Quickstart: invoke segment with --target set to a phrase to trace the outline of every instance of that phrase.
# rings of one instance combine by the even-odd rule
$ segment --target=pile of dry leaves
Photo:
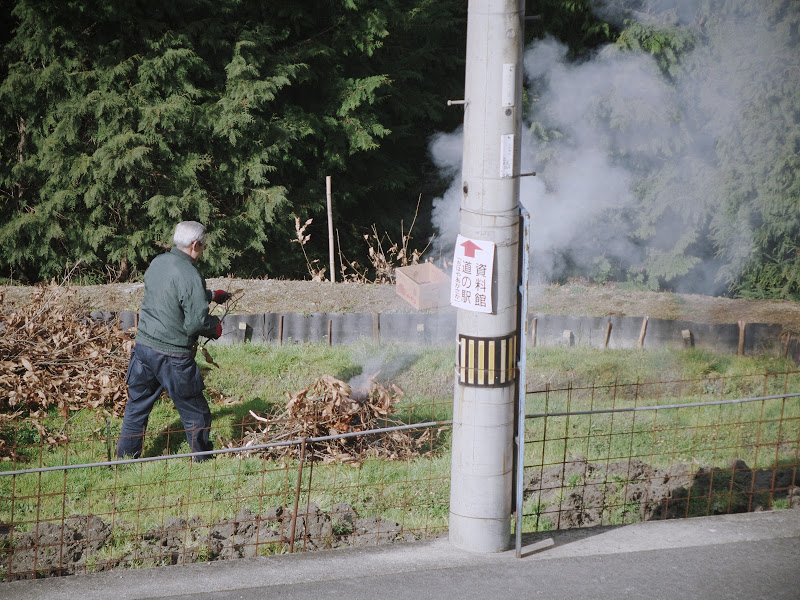
[[[99,410],[99,414],[120,416],[125,400],[125,376],[129,353],[133,343],[132,336],[100,320],[95,322],[80,304],[73,289],[53,284],[36,289],[29,302],[20,305],[4,306],[3,292],[0,288],[0,428],[27,421],[38,430],[43,440],[54,443],[63,436],[59,432],[46,430],[45,419],[56,406],[58,415],[66,420],[71,413],[87,408]],[[14,451],[0,438],[0,455],[5,456]]]
[[[329,375],[324,375],[311,386],[289,396],[284,412],[273,416],[263,417],[250,412],[259,424],[245,436],[244,445],[249,446],[312,438],[331,438],[307,443],[305,449],[306,457],[332,462],[358,463],[362,458],[373,457],[403,460],[430,452],[437,432],[426,429],[422,431],[392,431],[346,437],[329,437],[391,427],[403,424],[389,416],[395,412],[395,405],[404,394],[396,385],[386,386],[372,379],[369,390],[353,390],[350,385]],[[297,444],[267,448],[264,452],[275,458],[297,457],[300,451]]]

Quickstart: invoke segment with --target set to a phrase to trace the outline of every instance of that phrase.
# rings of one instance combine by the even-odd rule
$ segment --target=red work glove
[[[228,301],[232,297],[229,293],[223,290],[216,290],[212,292],[212,301],[219,303],[223,303]]]
[[[216,328],[215,335],[212,336],[213,339],[218,339],[221,337],[222,333],[222,326],[221,322],[217,322]]]

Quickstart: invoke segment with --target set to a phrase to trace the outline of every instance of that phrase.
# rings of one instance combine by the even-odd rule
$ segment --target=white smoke
[[[684,25],[694,22],[698,14],[700,0],[593,0],[593,10],[598,16],[608,22],[623,26],[626,19],[636,20],[643,23],[663,25]]]
[[[665,76],[651,56],[608,46],[583,63],[569,63],[565,46],[552,39],[537,41],[526,50],[524,61],[529,97],[533,99],[533,111],[525,117],[521,172],[537,171],[537,176],[521,179],[521,202],[532,215],[532,266],[537,278],[549,280],[563,272],[565,258],[586,270],[601,268],[603,261],[632,268],[675,263],[681,251],[701,242],[697,230],[718,225],[726,191],[721,183],[723,165],[714,164],[714,149],[721,144],[741,144],[739,124],[744,117],[746,90],[756,82],[767,85],[759,68],[777,43],[751,19],[723,24],[725,35],[714,35],[715,47],[698,46],[683,61],[692,68]],[[433,218],[444,253],[451,248],[459,229],[461,137],[461,129],[449,134],[439,134],[430,141],[430,152],[440,169],[454,179],[444,196],[433,201]],[[657,17],[662,25],[694,23],[697,18],[697,0],[641,0],[635,11],[619,8],[619,3],[604,3],[604,15],[652,22]],[[705,264],[687,255],[683,267],[692,275],[678,280],[679,290],[718,294],[725,286],[716,279],[719,264],[708,249]],[[740,244],[728,252],[728,263],[742,262],[750,250],[750,226],[732,216]],[[642,199],[636,186],[657,174],[668,180],[652,187],[654,196]],[[631,219],[644,204],[652,219],[648,224]]]
[[[566,48],[550,38],[531,46],[525,56],[526,73],[539,98],[533,118],[534,129],[539,128],[550,136],[556,131],[560,139],[546,143],[529,137],[533,156],[548,152],[547,170],[538,174],[542,185],[532,190],[522,190],[521,201],[533,216],[534,226],[532,245],[535,271],[547,279],[558,273],[563,252],[568,248],[570,260],[588,266],[599,259],[596,248],[603,247],[632,261],[641,260],[641,251],[630,240],[633,224],[623,219],[610,219],[625,212],[636,200],[633,190],[635,178],[630,166],[631,157],[642,150],[651,135],[670,136],[671,123],[653,117],[666,113],[672,95],[650,58],[643,55],[619,53],[609,46],[590,62],[574,65],[566,62]],[[648,128],[625,128],[622,124],[644,106],[649,114]]]
[[[436,257],[442,255],[446,256],[451,252],[460,229],[459,216],[459,208],[461,200],[461,172],[463,128],[460,127],[451,133],[439,133],[433,136],[429,143],[429,150],[433,160],[443,177],[451,178],[451,183],[443,197],[433,199],[432,220],[437,230],[437,235],[433,241],[431,254]]]
[[[394,350],[383,350],[376,353],[372,351],[368,354],[363,354],[358,357],[362,364],[360,373],[352,377],[348,382],[353,393],[366,394],[372,387],[372,381],[384,383],[390,381],[409,368],[418,358],[418,354],[411,352]]]

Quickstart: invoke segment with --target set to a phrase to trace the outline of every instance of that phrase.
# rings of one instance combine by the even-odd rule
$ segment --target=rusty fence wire
[[[222,449],[214,460],[193,463],[191,453],[132,460],[106,460],[117,440],[106,438],[102,427],[91,436],[70,436],[72,441],[58,443],[55,448],[43,444],[17,447],[17,453],[39,467],[0,471],[0,578],[4,581],[126,568],[146,567],[344,547],[354,547],[433,537],[446,530],[449,500],[449,450],[431,451],[407,460],[374,459],[331,461],[312,460],[314,445],[343,435]],[[450,421],[438,421],[362,432],[358,435],[389,435],[402,430],[449,429]],[[267,457],[277,446],[290,447],[281,460]]]
[[[526,391],[525,434],[521,531],[526,532],[630,523],[643,520],[676,518],[794,507],[800,506],[800,476],[798,472],[800,445],[800,371],[745,376],[707,377],[691,380],[536,389]]]

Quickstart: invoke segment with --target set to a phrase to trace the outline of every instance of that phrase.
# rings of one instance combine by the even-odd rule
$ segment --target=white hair
[[[176,226],[173,237],[174,244],[179,248],[188,248],[193,242],[197,241],[204,244],[206,228],[201,223],[194,221],[183,221]]]

